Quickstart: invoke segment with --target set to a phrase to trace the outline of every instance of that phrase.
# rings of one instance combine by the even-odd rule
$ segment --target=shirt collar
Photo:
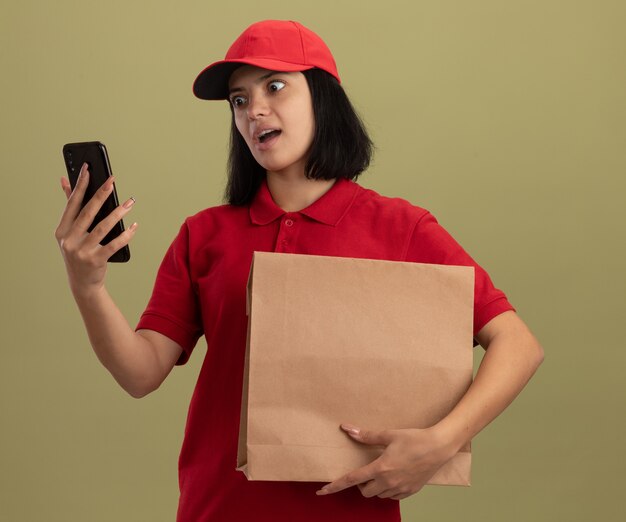
[[[338,178],[328,191],[310,205],[298,212],[316,221],[332,226],[336,226],[349,209],[358,192],[359,186],[356,182],[343,178]],[[250,216],[252,223],[259,225],[265,225],[273,221],[287,212],[278,206],[274,201],[269,190],[266,177],[264,177],[250,206]]]

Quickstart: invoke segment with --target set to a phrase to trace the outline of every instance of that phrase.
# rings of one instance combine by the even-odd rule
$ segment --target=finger
[[[375,461],[365,466],[357,469],[326,485],[316,492],[319,495],[331,494],[348,488],[375,478],[378,466],[377,461]]]
[[[127,201],[117,207],[93,228],[85,241],[85,246],[88,248],[96,248],[99,243],[103,240],[110,231],[132,208],[135,202],[135,197],[130,197]]]
[[[66,196],[66,199],[70,199],[69,198],[71,194],[71,188],[66,178],[62,177],[61,178],[61,186],[63,191]]]
[[[357,486],[361,492],[363,492],[367,485],[373,482],[372,480],[358,484],[357,485]]]
[[[394,498],[401,495],[400,491],[396,488],[391,488],[377,494],[378,498],[392,498],[398,500],[398,499]]]
[[[395,488],[395,493],[393,496],[387,497],[396,500],[401,500],[409,497],[421,491],[423,484],[421,487],[408,489],[407,487],[401,488],[399,487]]]
[[[89,201],[83,208],[78,215],[75,222],[76,229],[84,234],[87,234],[87,230],[91,225],[96,215],[104,203],[111,194],[113,190],[114,176],[110,176],[104,183],[95,193]]]
[[[75,221],[78,214],[79,214],[82,200],[88,184],[89,174],[87,164],[83,162],[76,185],[71,192],[61,218],[58,229],[64,236],[67,233]]]
[[[349,424],[342,424],[341,427],[343,429],[355,440],[365,444],[378,445],[382,445],[387,446],[392,442],[394,437],[393,430],[363,430]]]
[[[389,491],[389,486],[383,484],[378,480],[371,480],[366,483],[358,485],[362,495],[367,498],[378,496],[385,491]]]
[[[98,255],[101,261],[106,261],[116,252],[128,244],[133,237],[139,224],[134,222],[128,229],[105,245],[101,247],[100,253]]]

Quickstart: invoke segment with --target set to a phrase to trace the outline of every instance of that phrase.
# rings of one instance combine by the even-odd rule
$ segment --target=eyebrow
[[[268,73],[263,75],[257,79],[254,83],[257,84],[274,75],[282,72],[278,71],[271,71]],[[229,95],[235,92],[239,91],[243,91],[242,87],[235,86],[237,87],[230,88],[228,92]]]

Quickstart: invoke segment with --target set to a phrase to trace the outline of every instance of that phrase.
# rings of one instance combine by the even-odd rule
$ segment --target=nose
[[[261,95],[251,95],[249,99],[247,110],[248,119],[253,120],[259,117],[266,116],[269,112],[269,107],[265,96]]]

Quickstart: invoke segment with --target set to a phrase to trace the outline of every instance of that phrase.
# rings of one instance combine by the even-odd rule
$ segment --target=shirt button
[[[294,222],[292,219],[286,219],[285,222],[286,226],[292,226]]]

